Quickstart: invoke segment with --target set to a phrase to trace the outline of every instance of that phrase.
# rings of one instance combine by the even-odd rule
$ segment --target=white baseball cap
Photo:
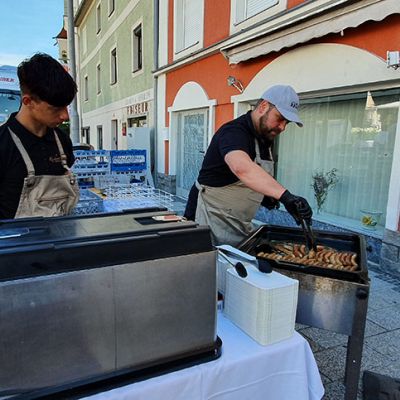
[[[303,123],[300,119],[298,113],[299,102],[299,98],[297,94],[294,89],[290,86],[286,85],[274,85],[265,91],[261,97],[263,99],[274,105],[281,114],[285,119],[291,122],[295,122],[299,127],[303,127]]]

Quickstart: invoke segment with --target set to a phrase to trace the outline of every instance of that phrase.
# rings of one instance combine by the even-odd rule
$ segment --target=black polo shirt
[[[238,179],[232,172],[223,159],[230,152],[236,150],[241,150],[248,154],[251,159],[255,160],[256,155],[255,146],[255,139],[258,139],[261,159],[269,160],[269,147],[271,144],[262,139],[257,133],[254,128],[251,117],[251,111],[221,126],[214,135],[205,155],[199,175],[198,179],[199,183],[213,187],[220,187],[228,185],[238,181]]]
[[[222,187],[237,182],[239,179],[232,172],[224,160],[225,155],[234,150],[241,150],[248,154],[251,159],[255,160],[256,155],[255,144],[255,139],[258,139],[261,160],[270,160],[270,154],[269,149],[273,144],[265,140],[258,135],[254,128],[251,116],[251,110],[247,113],[221,126],[214,135],[205,155],[198,178],[198,183],[213,187]],[[198,190],[194,184],[189,193],[188,199],[184,215],[187,219],[194,220],[197,206]]]
[[[9,127],[18,136],[27,152],[34,166],[36,175],[62,175],[66,172],[62,166],[59,151],[54,136],[53,129],[48,129],[45,135],[40,138],[30,132],[15,119],[16,113],[13,113],[5,124],[0,127],[0,219],[14,218],[18,205],[24,179],[27,175],[27,169],[21,155],[14,142],[9,132]],[[72,166],[74,159],[71,139],[61,131],[56,128],[57,133],[63,147],[67,160],[68,166]]]

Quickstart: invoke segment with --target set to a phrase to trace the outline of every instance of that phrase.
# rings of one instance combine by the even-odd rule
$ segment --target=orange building
[[[158,4],[158,64],[155,71],[157,106],[157,177],[160,187],[176,190],[177,194],[185,196],[196,178],[207,146],[214,132],[224,123],[250,110],[266,88],[277,83],[290,84],[298,91],[301,100],[300,115],[304,122],[304,129],[290,125],[275,144],[276,178],[291,191],[309,199],[316,209],[312,185],[315,175],[336,171],[338,182],[330,191],[320,213],[315,213],[316,220],[365,233],[389,246],[383,248],[382,256],[390,267],[400,269],[399,248],[400,180],[397,175],[400,168],[400,122],[399,118],[400,70],[396,70],[400,45],[400,2],[395,0],[169,0]],[[372,225],[362,224],[362,216],[373,217]],[[386,251],[394,246],[398,251]],[[388,52],[392,52],[388,63]]]

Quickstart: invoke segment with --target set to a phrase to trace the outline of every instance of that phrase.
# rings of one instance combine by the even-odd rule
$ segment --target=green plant
[[[333,189],[333,188],[339,181],[337,174],[338,169],[334,168],[329,171],[325,173],[322,171],[317,171],[313,174],[312,178],[313,180],[312,187],[314,191],[314,196],[316,200],[317,204],[317,211],[320,212],[324,203],[325,203],[329,190]]]

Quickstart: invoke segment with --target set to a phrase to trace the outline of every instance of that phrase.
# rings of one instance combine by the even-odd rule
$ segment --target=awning
[[[392,14],[400,13],[400,0],[362,0],[342,8],[331,10],[328,9],[323,15],[319,14],[314,18],[299,23],[299,19],[294,20],[290,25],[286,24],[285,28],[281,29],[276,24],[270,29],[265,30],[256,34],[252,37],[243,39],[222,48],[221,51],[228,60],[231,65],[273,52],[277,52],[285,48],[294,46],[298,44],[307,42],[312,39],[321,37],[331,33],[338,33],[348,28],[354,28],[368,21],[380,21]]]

